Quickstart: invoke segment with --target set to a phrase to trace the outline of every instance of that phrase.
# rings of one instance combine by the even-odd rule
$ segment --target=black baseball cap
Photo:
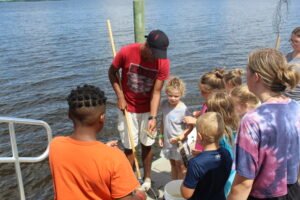
[[[149,33],[149,34],[145,36],[147,38],[147,42],[150,48],[152,53],[155,58],[164,59],[168,58],[167,57],[167,49],[169,44],[169,40],[167,36],[163,31],[159,30],[154,30]]]

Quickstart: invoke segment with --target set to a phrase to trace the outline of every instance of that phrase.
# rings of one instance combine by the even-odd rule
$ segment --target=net
[[[273,18],[273,24],[274,32],[278,35],[280,35],[280,31],[282,26],[287,19],[288,12],[289,8],[289,0],[279,0],[278,4],[277,4],[275,12]]]

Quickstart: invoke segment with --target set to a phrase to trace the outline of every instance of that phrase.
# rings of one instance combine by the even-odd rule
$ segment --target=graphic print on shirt
[[[127,85],[129,89],[138,94],[146,94],[150,92],[151,92],[152,89],[154,84],[155,79],[158,73],[158,71],[159,70],[146,68],[142,66],[137,64],[131,63],[129,67],[128,76],[128,80]]]

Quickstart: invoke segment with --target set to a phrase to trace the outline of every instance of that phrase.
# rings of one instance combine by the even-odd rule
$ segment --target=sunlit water
[[[93,84],[104,90],[108,98],[107,119],[105,127],[99,136],[100,141],[118,138],[116,127],[117,119],[116,99],[107,77],[107,71],[112,59],[112,54],[106,20],[111,20],[115,43],[117,49],[125,45],[134,42],[132,0],[89,0],[83,1],[75,0],[73,1],[57,1],[0,3],[0,115],[5,116],[37,119],[46,121],[51,126],[54,136],[61,135],[69,135],[72,125],[67,117],[67,109],[66,97],[70,90],[80,84],[86,83]],[[171,75],[178,76],[187,83],[187,94],[185,100],[186,104],[193,110],[197,109],[202,101],[197,88],[197,81],[202,74],[216,67],[225,66],[229,69],[238,67],[245,68],[248,53],[256,49],[266,47],[274,47],[276,36],[272,22],[277,0],[174,0],[147,0],[145,4],[146,32],[155,29],[161,29],[167,33],[170,39],[170,45],[168,53],[171,63]],[[27,199],[53,199],[53,191],[48,161],[44,161],[39,164],[21,164]],[[46,134],[42,129],[29,126],[16,126],[20,156],[36,156],[42,153],[46,147]],[[0,199],[18,199],[18,192],[13,164],[0,164]],[[288,40],[293,27],[300,26],[300,0],[291,0],[287,20],[283,25],[281,31],[281,50],[286,53],[291,50]],[[0,124],[0,156],[11,156],[11,152],[8,133],[6,124]],[[158,157],[159,148],[155,145],[155,156]]]

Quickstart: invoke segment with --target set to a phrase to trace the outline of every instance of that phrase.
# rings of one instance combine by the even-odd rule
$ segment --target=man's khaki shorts
[[[150,138],[144,130],[148,130],[148,118],[150,113],[132,113],[128,112],[128,120],[130,124],[131,131],[134,144],[135,148],[138,144],[139,140],[145,146],[151,146],[155,141],[155,139]],[[127,125],[125,121],[125,117],[122,112],[119,112],[118,117],[118,130],[120,134],[121,141],[125,148],[127,149],[131,149],[130,141],[128,135],[127,129]],[[154,133],[155,137],[157,133]]]

